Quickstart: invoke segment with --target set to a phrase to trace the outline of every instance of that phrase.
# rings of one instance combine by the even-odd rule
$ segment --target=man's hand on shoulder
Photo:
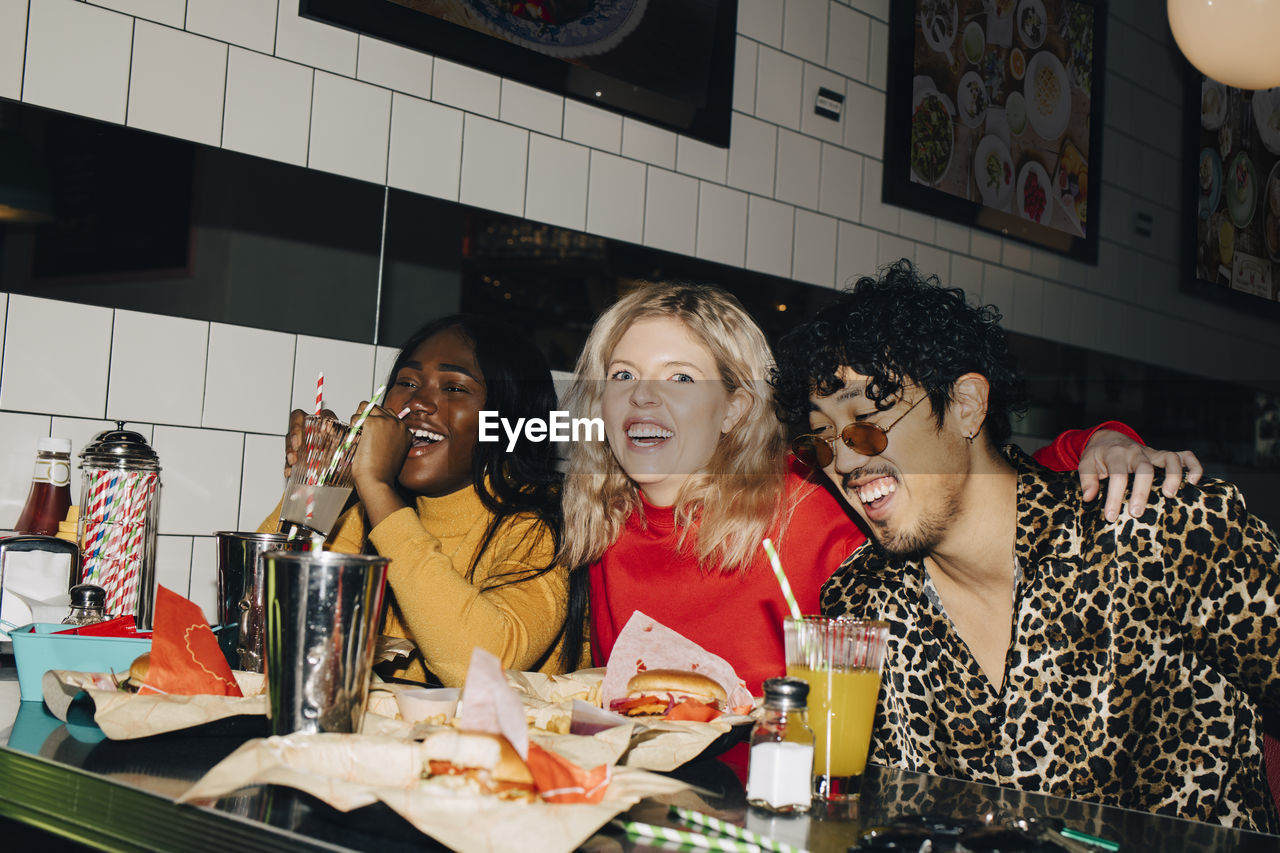
[[[1162,491],[1168,497],[1175,495],[1182,482],[1198,483],[1203,474],[1203,466],[1191,450],[1175,451],[1157,450],[1141,444],[1119,432],[1103,429],[1092,434],[1083,451],[1078,468],[1084,501],[1091,501],[1099,495],[1103,478],[1107,480],[1105,514],[1108,521],[1114,521],[1119,517],[1127,485],[1130,491],[1128,504],[1129,514],[1136,516],[1143,512],[1150,492],[1154,485],[1156,469],[1163,469]]]

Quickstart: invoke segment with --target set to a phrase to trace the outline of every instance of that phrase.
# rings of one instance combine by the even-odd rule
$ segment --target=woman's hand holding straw
[[[795,598],[788,580],[781,565],[780,560],[771,539],[765,538],[761,544],[769,558],[771,566],[780,586],[784,598],[794,619],[799,620],[804,617]]]
[[[319,483],[323,484],[331,477],[354,443],[365,420],[377,405],[371,402],[360,413],[341,445],[335,453],[327,468],[320,476]],[[372,396],[371,400],[376,400],[382,395],[386,388],[385,384],[379,386]]]

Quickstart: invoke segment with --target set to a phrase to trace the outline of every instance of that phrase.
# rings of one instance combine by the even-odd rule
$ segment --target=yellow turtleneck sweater
[[[384,612],[382,633],[412,639],[419,649],[405,664],[384,673],[414,680],[425,680],[424,668],[448,687],[463,684],[473,647],[480,646],[498,656],[506,669],[562,673],[563,623],[567,609],[568,572],[560,565],[539,576],[492,589],[485,588],[509,575],[519,579],[549,564],[553,556],[553,538],[542,523],[530,514],[510,518],[500,527],[469,581],[466,576],[492,516],[472,486],[440,498],[417,497],[416,506],[395,511],[367,534],[378,554],[390,558],[388,606]],[[327,542],[334,552],[361,553],[368,523],[358,503],[341,516]],[[279,509],[262,527],[274,531]]]

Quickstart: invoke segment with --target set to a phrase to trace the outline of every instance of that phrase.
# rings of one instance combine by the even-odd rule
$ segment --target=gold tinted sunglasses
[[[847,424],[838,435],[847,447],[864,456],[877,456],[887,448],[889,431],[901,421],[929,395],[924,394],[902,414],[886,427],[870,422],[855,422]],[[792,450],[803,463],[818,468],[825,468],[834,460],[834,443],[837,436],[827,437],[814,433],[796,437],[791,444]]]

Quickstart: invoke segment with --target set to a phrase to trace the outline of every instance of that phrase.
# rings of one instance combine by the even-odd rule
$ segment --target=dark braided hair
[[[960,289],[944,287],[936,276],[921,275],[905,258],[882,269],[879,277],[863,276],[835,302],[780,339],[772,383],[779,417],[793,428],[808,428],[811,395],[828,396],[844,386],[835,373],[844,366],[870,378],[866,393],[881,411],[894,405],[906,384],[918,384],[928,395],[940,429],[957,379],[968,372],[984,375],[990,386],[985,427],[995,445],[1005,443],[1011,432],[1010,414],[1026,411],[1027,397],[1021,374],[1008,346],[1007,335],[999,323],[1001,316],[994,306],[971,307]]]

